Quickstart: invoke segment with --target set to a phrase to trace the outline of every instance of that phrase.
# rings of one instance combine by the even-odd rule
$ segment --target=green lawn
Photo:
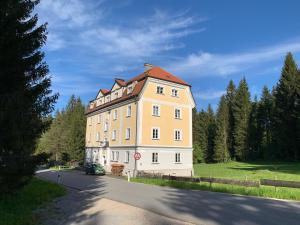
[[[258,180],[263,178],[270,179],[276,179],[296,181],[300,181],[300,163],[258,163],[260,162],[253,163],[227,162],[229,163],[209,164],[198,164],[194,165],[195,176],[225,178],[244,180]],[[221,184],[210,184],[205,182],[197,183],[173,181],[159,179],[139,178],[133,178],[132,181],[137,182],[162,186],[167,186],[184,189],[204,190],[216,192],[220,192],[236,194],[256,196],[283,199],[300,200],[300,189],[294,188],[277,188],[268,186],[252,187],[245,187],[233,185]]]
[[[229,163],[203,164],[195,164],[194,167],[195,176],[211,177],[236,179],[243,180],[247,179],[250,180],[257,180],[265,178],[266,179],[273,179],[295,181],[300,181],[300,163],[275,163],[257,162],[253,163],[233,162],[227,162]]]
[[[53,199],[57,197],[61,196],[65,194],[65,190],[62,186],[35,178],[33,178],[27,185],[16,193],[12,195],[0,195],[0,224],[7,225],[30,225],[39,223],[38,219],[34,216],[33,211],[44,204],[49,202]]]
[[[167,186],[182,189],[202,190],[215,192],[219,192],[235,194],[253,196],[265,197],[270,198],[286,199],[293,200],[300,200],[300,189],[290,188],[276,188],[267,186],[253,187],[245,187],[232,185],[222,184],[212,184],[210,187],[210,184],[205,182],[197,183],[173,181],[158,179],[144,178],[133,178],[132,181],[135,182],[149,184],[163,186]]]

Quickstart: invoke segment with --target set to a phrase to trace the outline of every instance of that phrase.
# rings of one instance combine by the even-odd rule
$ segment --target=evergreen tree
[[[80,97],[76,99],[74,95],[72,95],[70,100],[66,109],[66,123],[67,121],[66,127],[68,127],[68,134],[67,145],[66,154],[67,152],[70,156],[70,160],[76,161],[83,162],[85,145],[85,133],[86,125],[85,108],[81,101]]]
[[[198,114],[198,119],[199,123],[198,128],[199,126],[198,137],[197,142],[194,144],[199,145],[196,147],[199,147],[198,157],[198,161],[206,161],[207,157],[208,139],[208,126],[207,113],[203,110],[201,110]]]
[[[207,148],[205,154],[205,161],[207,162],[211,162],[213,161],[214,149],[214,140],[216,128],[215,116],[210,104],[208,105],[207,114]]]
[[[228,133],[229,119],[228,106],[226,101],[225,96],[222,96],[220,100],[220,101],[216,117],[216,131],[214,139],[214,148],[213,161],[218,162],[225,162],[229,160],[230,159],[230,155],[228,149],[228,142],[227,144],[228,138]]]
[[[273,123],[272,119],[273,117],[274,103],[274,99],[268,88],[264,85],[261,98],[258,106],[257,113],[257,120],[258,124],[257,131],[260,135],[259,139],[260,143],[260,148],[261,150],[259,156],[260,159],[269,159],[274,158],[274,156],[272,150],[272,129]]]
[[[43,134],[42,138],[39,141],[37,151],[41,152],[52,153],[52,159],[56,161],[66,161],[67,158],[71,161],[83,162],[84,155],[85,141],[86,118],[84,114],[85,109],[80,99],[72,95],[65,110],[60,111],[62,112],[57,111],[57,112],[49,130]]]
[[[226,96],[225,96],[228,108],[228,121],[229,119],[228,128],[228,138],[227,143],[228,147],[227,147],[230,153],[230,155],[232,159],[235,157],[234,148],[234,136],[233,134],[234,130],[234,126],[233,107],[233,103],[235,98],[236,92],[236,88],[233,81],[231,79],[227,87],[227,91]]]
[[[248,135],[247,133],[248,139],[248,155],[245,157],[248,159],[254,160],[260,158],[261,156],[261,140],[262,136],[260,127],[258,121],[258,106],[259,104],[257,100],[257,98],[255,95],[254,102],[251,103],[251,110],[249,118]]]
[[[199,114],[196,109],[195,107],[192,112],[193,130],[193,161],[194,163],[198,163],[203,161],[203,150],[202,150],[200,145],[201,133],[202,129],[200,125],[200,121]]]
[[[3,191],[10,191],[25,184],[29,179],[33,175],[36,163],[33,153],[35,148],[36,140],[46,127],[47,123],[43,120],[53,109],[53,105],[57,99],[57,95],[52,95],[50,90],[51,82],[48,73],[48,67],[44,60],[44,53],[40,50],[46,40],[46,24],[37,26],[38,19],[37,15],[32,15],[34,8],[39,2],[27,0],[20,1],[10,0],[2,0],[0,4],[0,110],[0,189]]]
[[[234,146],[235,156],[237,160],[245,160],[247,155],[248,147],[247,138],[248,140],[248,134],[249,118],[251,110],[251,106],[250,95],[248,88],[248,86],[245,78],[244,78],[240,81],[233,104],[234,129],[233,133],[234,137]]]
[[[280,79],[275,89],[275,100],[274,121],[274,125],[275,145],[277,148],[278,157],[282,159],[295,160],[299,160],[299,152],[300,145],[299,134],[299,119],[300,87],[300,79],[296,63],[295,62],[291,53],[288,53],[285,59],[284,66],[283,66]]]

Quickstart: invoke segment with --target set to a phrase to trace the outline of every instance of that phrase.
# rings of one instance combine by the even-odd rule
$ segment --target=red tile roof
[[[100,90],[104,96],[105,95],[107,94],[111,91],[110,90],[106,89],[100,89]]]
[[[189,86],[186,82],[159,67],[154,67],[150,69],[135,77],[131,79],[126,82],[122,79],[115,79],[115,80],[119,85],[123,87],[126,86],[131,83],[137,81],[137,83],[134,88],[132,92],[132,93],[127,94],[127,90],[125,90],[120,98],[119,98],[98,106],[91,109],[88,106],[86,113],[87,114],[91,113],[93,112],[104,108],[115,104],[138,96],[142,89],[145,83],[147,77],[150,77],[167,81]],[[104,89],[100,89],[104,96],[105,95],[109,94],[111,90]]]
[[[144,79],[136,84],[132,92],[133,93],[127,94],[127,90],[126,92],[125,90],[122,96],[122,97],[115,99],[111,101],[98,106],[97,107],[89,108],[89,105],[86,111],[86,114],[89,114],[93,112],[107,107],[121,102],[138,96],[138,95],[142,89],[144,85],[146,80]]]
[[[126,84],[125,80],[116,78],[115,80],[119,85],[123,87],[124,86],[126,86]]]
[[[140,80],[146,77],[151,77],[159,79],[176,83],[184,85],[186,85],[190,86],[190,85],[186,83],[186,82],[179,78],[166,71],[159,67],[153,67],[153,68],[148,70],[137,76],[133,78],[128,81],[127,80],[127,84],[131,83],[131,82]]]

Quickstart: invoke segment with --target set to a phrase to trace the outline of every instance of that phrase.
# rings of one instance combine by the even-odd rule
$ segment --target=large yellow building
[[[190,85],[179,78],[158,67],[149,64],[145,64],[145,71],[131,80],[125,81],[121,79],[116,79],[110,90],[100,89],[95,99],[91,101],[86,112],[87,117],[86,138],[86,162],[96,162],[102,164],[108,172],[110,171],[112,163],[120,163],[125,166],[124,173],[130,172],[132,175],[139,171],[178,175],[189,175],[193,172],[192,157],[192,110],[195,106]],[[139,153],[141,157],[136,161],[134,157],[135,153]]]

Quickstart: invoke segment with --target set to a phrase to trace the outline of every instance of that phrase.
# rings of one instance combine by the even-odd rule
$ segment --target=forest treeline
[[[59,162],[63,164],[70,162],[82,163],[84,158],[85,140],[86,119],[85,114],[85,107],[82,102],[80,98],[77,98],[73,95],[72,95],[66,107],[60,111],[56,111],[54,118],[47,118],[51,123],[50,127],[42,136],[39,140],[37,146],[36,153],[46,153],[50,155],[50,159],[55,163]]]
[[[255,96],[253,101],[245,78],[240,81],[237,87],[232,80],[228,84],[226,92],[220,99],[216,113],[213,110],[209,104],[207,110],[202,110],[198,112],[194,109],[193,114],[193,124],[194,162],[225,162],[231,160],[245,161],[250,160],[277,160],[300,161],[300,72],[295,62],[292,54],[288,53],[285,59],[280,78],[276,85],[270,90],[265,86],[262,91],[260,99]]]

